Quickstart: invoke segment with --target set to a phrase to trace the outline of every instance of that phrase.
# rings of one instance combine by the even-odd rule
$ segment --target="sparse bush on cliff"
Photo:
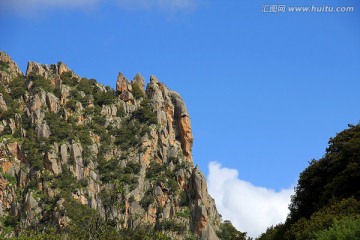
[[[132,88],[132,93],[135,99],[139,99],[143,97],[144,97],[144,95],[142,91],[137,84],[131,84]]]

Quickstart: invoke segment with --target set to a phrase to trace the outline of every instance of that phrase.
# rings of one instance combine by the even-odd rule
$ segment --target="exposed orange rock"
[[[0,51],[0,61],[1,61],[5,62],[9,64],[9,71],[15,75],[21,75],[23,74],[17,64],[11,59],[9,55],[8,55],[4,52]],[[7,78],[7,80],[10,80],[10,78]],[[8,75],[7,73],[4,74]],[[2,79],[1,77],[0,79]]]
[[[183,151],[185,156],[187,160],[191,162],[192,160],[192,151],[193,137],[191,127],[190,119],[188,116],[185,116],[181,117],[179,122],[180,138]]]
[[[2,169],[4,173],[8,173],[13,166],[13,163],[9,161],[2,161],[4,162],[0,162],[0,166]]]
[[[156,214],[157,210],[156,207],[152,206],[151,205],[148,209],[147,216],[147,221],[151,224],[157,223],[156,222]]]
[[[121,72],[118,75],[118,76],[116,84],[116,91],[120,93],[122,93],[122,92],[127,90],[128,88],[129,83],[128,81]]]
[[[58,65],[58,74],[60,75],[65,72],[69,71],[69,69],[64,63],[60,62]]]
[[[130,205],[129,204],[128,199],[125,199],[125,215],[128,216],[129,214],[129,209]]]
[[[8,143],[7,146],[9,152],[12,156],[16,156],[17,158],[18,152],[18,143],[15,141],[16,142]]]
[[[195,200],[201,200],[206,206],[208,203],[208,196],[206,179],[202,172],[196,167],[193,171],[191,182],[192,182],[192,186],[191,186],[194,192],[195,198]]]
[[[77,201],[83,205],[87,205],[87,200],[85,196],[81,194],[73,194],[73,198]]]
[[[197,231],[199,234],[200,236],[200,234],[207,225],[208,223],[208,219],[207,215],[202,214],[201,217],[201,218],[198,225]]]
[[[91,169],[87,167],[84,168],[84,172],[83,175],[84,173],[84,178],[90,175]]]
[[[157,186],[154,191],[155,198],[160,207],[164,207],[168,199],[168,194],[162,190],[160,186]]]
[[[84,126],[84,120],[85,120],[84,116],[80,115],[82,116],[78,116],[78,125],[82,126],[83,124]]]
[[[144,161],[146,165],[149,165],[150,163],[150,159],[151,149],[149,146],[145,151],[142,160],[143,158],[143,163]]]
[[[46,103],[48,107],[51,112],[56,112],[58,111],[59,103],[59,99],[52,94],[51,93],[47,93],[46,98]]]

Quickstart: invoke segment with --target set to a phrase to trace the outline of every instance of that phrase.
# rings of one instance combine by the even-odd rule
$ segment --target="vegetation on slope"
[[[259,239],[263,240],[272,239],[334,239],[359,239],[347,236],[359,236],[358,228],[360,213],[360,171],[360,124],[357,125],[349,125],[349,128],[341,132],[334,138],[330,138],[329,145],[323,158],[311,161],[309,166],[301,173],[296,189],[295,194],[292,198],[291,203],[289,207],[290,213],[286,222],[277,226],[269,228]]]

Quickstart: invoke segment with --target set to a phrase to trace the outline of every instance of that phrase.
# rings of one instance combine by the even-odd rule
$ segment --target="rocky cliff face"
[[[25,76],[9,56],[1,51],[0,56],[0,217],[0,236],[10,237],[26,229],[53,226],[58,230],[89,224],[83,220],[84,216],[97,216],[118,231],[125,229],[139,229],[146,226],[164,234],[173,239],[197,238],[202,239],[218,239],[215,232],[219,229],[221,220],[215,206],[214,200],[208,195],[205,177],[198,168],[194,168],[192,160],[192,147],[193,139],[189,115],[183,100],[179,94],[169,89],[152,75],[146,89],[144,78],[138,73],[131,82],[119,73],[116,84],[116,91],[97,83],[94,79],[88,80],[77,75],[63,63],[48,65],[29,62]]]

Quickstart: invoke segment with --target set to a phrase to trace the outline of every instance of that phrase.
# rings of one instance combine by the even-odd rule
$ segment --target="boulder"
[[[0,111],[6,112],[8,109],[7,105],[4,99],[2,94],[0,92]]]
[[[174,91],[171,91],[171,99],[174,105],[174,120],[176,121],[178,128],[180,140],[184,155],[188,161],[192,161],[192,152],[193,138],[191,125],[189,115],[187,109],[183,100],[180,96],[179,94]]]
[[[46,168],[54,174],[55,176],[61,173],[61,167],[58,163],[57,161],[57,157],[58,157],[55,151],[50,151],[46,153]]]
[[[128,89],[128,85],[130,85],[130,83],[129,82],[121,72],[119,72],[117,79],[116,86],[116,90],[118,93],[122,93],[123,91],[127,91]]]
[[[3,83],[8,83],[12,80],[13,76],[23,75],[23,74],[18,66],[11,58],[11,57],[4,52],[2,51],[0,51],[0,61],[7,65],[5,71],[0,71],[0,81],[5,82]]]
[[[46,92],[46,103],[48,107],[51,112],[57,113],[59,109],[59,104],[60,100],[54,95],[53,94],[48,92],[47,94]]]
[[[195,201],[200,200],[205,204],[209,203],[208,202],[208,196],[206,179],[202,172],[199,170],[197,166],[193,169],[193,170],[191,178],[191,188],[192,188],[194,193]]]
[[[68,145],[64,143],[64,144],[61,145],[60,148],[61,161],[63,164],[67,164],[68,160]]]
[[[50,129],[50,127],[45,123],[40,124],[37,128],[37,136],[43,138],[49,138],[51,134]]]
[[[74,143],[71,145],[72,151],[72,155],[74,162],[74,174],[75,176],[78,180],[83,178],[84,174],[84,167],[83,163],[82,154],[83,149],[81,145],[81,143]]]

